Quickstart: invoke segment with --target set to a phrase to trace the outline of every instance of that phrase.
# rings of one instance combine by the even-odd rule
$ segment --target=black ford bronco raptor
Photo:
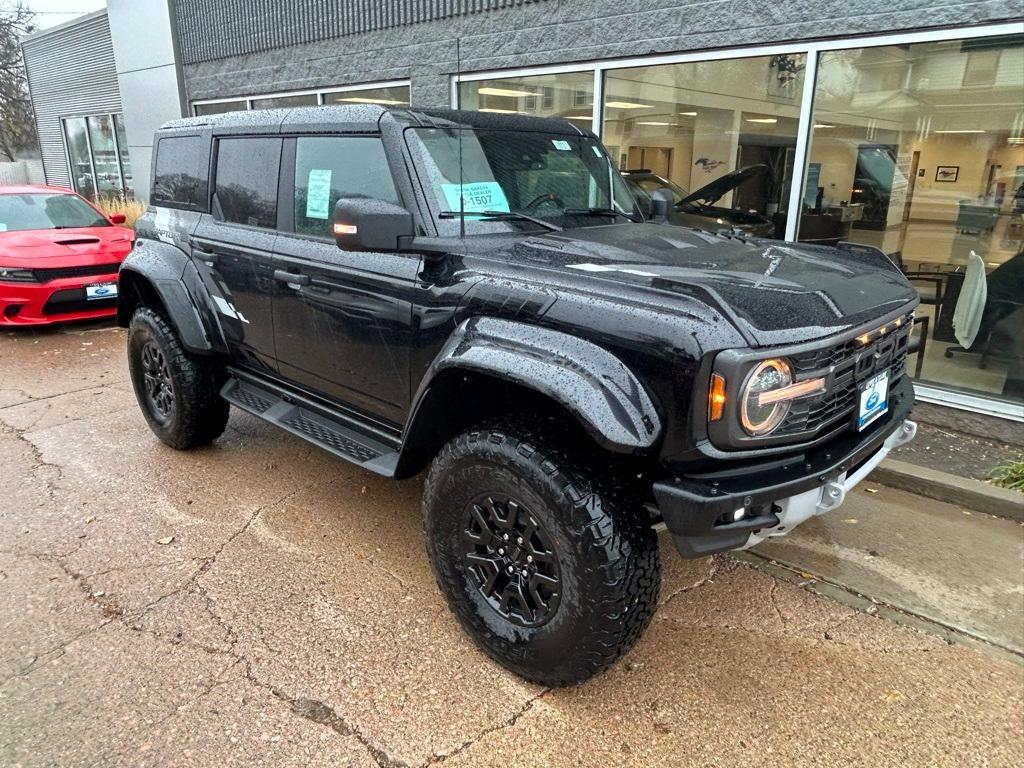
[[[663,522],[684,558],[744,548],[830,509],[894,447],[913,438],[912,387],[904,369],[916,293],[884,253],[864,246],[808,247],[670,225],[658,194],[650,211],[641,211],[596,136],[566,121],[444,110],[392,109],[363,105],[246,112],[173,121],[156,133],[150,208],[137,224],[137,240],[120,273],[119,323],[128,329],[129,372],[145,418],[160,440],[180,450],[209,443],[223,432],[233,405],[377,474],[406,479],[427,469],[423,506],[427,550],[441,589],[464,627],[488,654],[526,678],[553,685],[582,681],[613,663],[635,643],[653,615],[660,585],[656,526]]]

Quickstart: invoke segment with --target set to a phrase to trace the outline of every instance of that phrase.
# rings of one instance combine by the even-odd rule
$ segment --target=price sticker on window
[[[571,150],[571,145],[568,141],[562,140],[552,140],[552,143],[555,148],[562,151],[567,151]]]
[[[498,182],[474,182],[465,184],[441,184],[442,190],[445,197],[448,210],[455,211],[463,210],[463,203],[465,212],[501,211],[509,212],[510,208],[504,191]],[[464,202],[459,202],[461,197]]]
[[[332,173],[331,169],[310,169],[308,176],[306,203],[306,217],[310,219],[328,220],[329,216],[329,207]]]

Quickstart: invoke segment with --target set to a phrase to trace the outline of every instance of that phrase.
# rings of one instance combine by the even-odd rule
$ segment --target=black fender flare
[[[404,442],[409,441],[432,384],[441,374],[452,369],[487,374],[523,386],[549,398],[570,412],[602,448],[621,453],[639,453],[653,447],[662,433],[662,421],[648,392],[630,369],[613,354],[591,342],[556,330],[504,319],[477,317],[465,321],[458,326],[429,367],[415,395]]]
[[[149,240],[137,240],[134,248],[124,261],[119,272],[118,326],[128,327],[135,308],[141,303],[157,299],[175,328],[183,345],[188,351],[199,354],[226,353],[226,344],[215,313],[211,310],[206,288],[192,260],[180,248],[168,243]]]

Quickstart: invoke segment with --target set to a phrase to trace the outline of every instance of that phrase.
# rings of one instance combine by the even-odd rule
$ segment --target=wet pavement
[[[159,444],[146,427],[126,380],[123,331],[97,326],[38,333],[0,333],[0,766],[189,765],[489,766],[822,765],[1018,765],[1024,750],[1024,667],[1012,659],[941,639],[829,599],[731,557],[682,562],[663,536],[664,578],[660,609],[637,648],[609,672],[577,688],[552,691],[523,682],[478,653],[445,608],[425,558],[419,512],[420,479],[394,483],[358,470],[244,414],[233,413],[226,435],[209,448],[181,454]],[[854,494],[827,534],[810,529],[818,544],[785,553],[799,564],[810,553],[827,561],[830,544],[872,549],[906,567],[890,571],[891,600],[926,593],[924,555],[911,555],[924,521],[884,515],[886,504],[913,506],[886,493]],[[970,607],[977,584],[953,579],[933,607],[942,619],[957,605]],[[1020,571],[998,573],[996,604],[1021,609]],[[985,611],[961,610],[958,619],[983,632]],[[843,531],[855,528],[863,538],[847,544]],[[932,559],[952,556],[939,545]]]

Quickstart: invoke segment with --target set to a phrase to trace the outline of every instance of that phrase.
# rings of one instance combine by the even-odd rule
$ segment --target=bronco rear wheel
[[[581,682],[608,667],[632,647],[654,614],[660,582],[657,543],[646,512],[624,485],[618,484],[598,456],[558,440],[559,425],[539,429],[525,420],[470,430],[447,443],[430,468],[424,494],[424,521],[428,552],[440,587],[462,625],[484,651],[518,675],[550,686]]]
[[[226,370],[218,359],[190,354],[183,348],[171,324],[159,312],[143,306],[134,313],[129,327],[128,344],[128,359],[130,374],[137,399],[149,426],[161,441],[177,449],[187,449],[212,442],[224,432],[229,415],[229,404],[219,396],[219,390],[226,379]]]

